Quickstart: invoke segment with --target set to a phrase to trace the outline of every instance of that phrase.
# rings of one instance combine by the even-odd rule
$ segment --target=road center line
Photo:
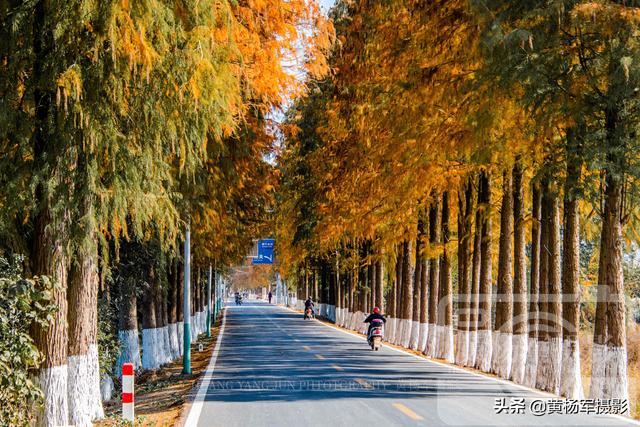
[[[403,404],[399,403],[394,403],[391,405],[407,416],[412,419],[417,421],[422,420],[423,420],[423,417],[419,415]]]

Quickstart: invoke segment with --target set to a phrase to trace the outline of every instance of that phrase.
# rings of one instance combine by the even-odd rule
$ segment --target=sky
[[[335,0],[317,0],[323,11],[326,14],[329,10],[335,3]]]

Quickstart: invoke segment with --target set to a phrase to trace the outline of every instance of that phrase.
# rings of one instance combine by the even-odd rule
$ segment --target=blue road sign
[[[257,257],[253,258],[252,265],[264,264],[273,264],[273,258],[274,260],[273,252],[275,240],[273,239],[260,239],[258,242],[258,253]]]

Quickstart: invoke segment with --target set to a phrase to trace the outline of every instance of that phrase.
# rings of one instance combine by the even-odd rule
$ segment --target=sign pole
[[[190,350],[191,340],[190,319],[191,321],[190,310],[190,226],[187,226],[184,247],[184,307],[183,305],[184,319],[183,342],[184,343],[183,354],[183,367],[182,374],[191,375],[191,365]]]

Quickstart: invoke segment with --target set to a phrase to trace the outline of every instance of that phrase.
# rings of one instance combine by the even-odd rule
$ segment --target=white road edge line
[[[402,354],[410,356],[427,363],[432,363],[459,371],[479,377],[484,379],[493,381],[525,390],[542,396],[565,399],[563,397],[550,393],[532,388],[513,382],[498,378],[487,376],[476,372],[463,369],[453,364],[447,364],[431,359],[419,356],[404,350],[387,345],[384,346],[384,347]],[[344,334],[364,340],[366,340],[366,337],[354,331],[347,330],[321,321],[318,319],[314,318],[315,321],[325,326],[336,330]],[[602,414],[615,418],[640,426],[640,422],[630,417],[614,414]],[[289,307],[283,307],[289,310],[295,312],[295,310]]]
[[[187,418],[183,427],[196,427],[198,423],[208,388],[213,374],[220,349],[222,340],[224,333],[226,321],[226,308],[223,313],[222,324],[211,358],[198,389],[197,394],[192,404]]]

